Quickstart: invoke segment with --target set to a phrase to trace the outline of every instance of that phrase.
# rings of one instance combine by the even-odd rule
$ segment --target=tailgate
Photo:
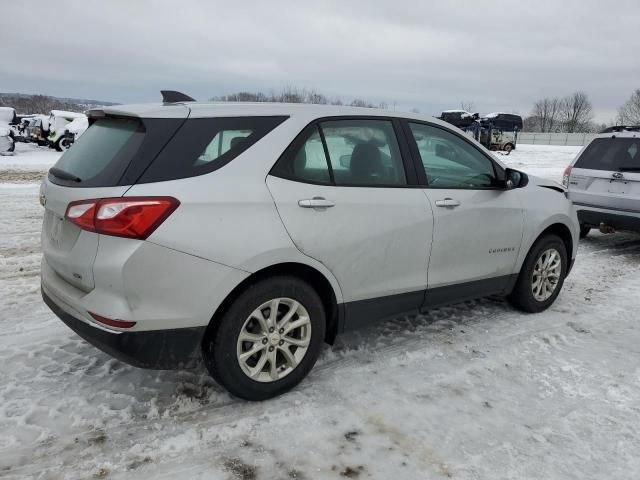
[[[63,154],[41,186],[41,200],[45,208],[41,239],[44,258],[50,268],[69,283],[85,292],[89,292],[94,288],[93,265],[96,257],[100,235],[83,229],[65,219],[66,210],[72,201],[121,197],[147,168],[188,115],[189,109],[181,105],[166,106],[164,112],[173,116],[166,118],[145,118],[121,115],[101,115],[73,145]]]
[[[575,203],[592,205],[597,207],[636,211],[640,211],[640,172],[618,172],[575,168],[570,172],[569,185],[570,197]]]
[[[69,283],[83,291],[88,292],[94,288],[93,265],[97,252],[99,238],[98,234],[81,229],[64,218],[67,207],[70,202],[83,199],[122,196],[126,191],[128,187],[112,187],[87,189],[77,188],[70,188],[56,185],[45,178],[40,191],[45,203],[45,211],[41,239],[43,255],[46,262],[57,274]]]

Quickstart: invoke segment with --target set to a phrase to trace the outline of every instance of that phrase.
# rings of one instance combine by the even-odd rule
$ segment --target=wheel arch
[[[568,256],[569,264],[568,268],[571,269],[571,261],[574,257],[574,240],[571,231],[567,225],[563,223],[557,222],[546,227],[535,239],[529,247],[529,252],[533,246],[539,239],[546,235],[551,234],[558,236],[564,243]],[[570,273],[568,269],[567,274]]]
[[[316,290],[322,301],[326,314],[327,325],[324,342],[332,344],[343,326],[342,304],[339,304],[333,286],[327,277],[317,269],[304,263],[290,262],[285,262],[268,266],[254,272],[235,286],[218,307],[210,320],[205,338],[215,332],[222,318],[233,302],[239,295],[253,284],[270,277],[287,275],[296,277],[308,283]]]

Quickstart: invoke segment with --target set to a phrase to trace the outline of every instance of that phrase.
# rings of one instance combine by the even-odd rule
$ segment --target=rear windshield
[[[140,121],[133,119],[124,119],[105,118],[96,121],[60,159],[55,167],[80,178],[83,182],[87,183],[105,171],[111,163],[118,163],[118,157],[127,157],[128,162],[141,145],[145,132],[144,127]]]
[[[94,122],[60,159],[54,167],[81,181],[65,180],[50,173],[49,177],[52,182],[63,185],[77,187],[105,187],[164,181],[204,174],[223,166],[248,148],[283,121],[287,117],[248,117],[189,119],[142,119],[127,117],[107,117]]]
[[[640,171],[640,138],[600,138],[594,140],[584,151],[577,161],[574,167],[588,169],[614,171],[628,171],[635,170]]]

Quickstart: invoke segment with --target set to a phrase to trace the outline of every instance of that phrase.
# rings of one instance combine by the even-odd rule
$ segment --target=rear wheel
[[[509,154],[514,148],[513,144],[509,143],[504,146],[503,150]]]
[[[216,325],[210,326],[203,342],[203,357],[210,374],[233,395],[248,400],[262,400],[282,394],[297,385],[313,367],[321,350],[325,332],[325,314],[322,302],[315,290],[305,282],[295,277],[282,276],[267,279],[252,285],[234,301]]]
[[[580,230],[579,237],[580,239],[584,239],[589,233],[591,229],[592,228],[586,225],[582,224],[580,226]]]
[[[562,287],[568,266],[566,248],[563,241],[557,236],[550,234],[538,239],[531,249],[524,262],[514,289],[508,298],[515,307],[524,311],[533,313],[542,311],[549,307],[556,299]]]

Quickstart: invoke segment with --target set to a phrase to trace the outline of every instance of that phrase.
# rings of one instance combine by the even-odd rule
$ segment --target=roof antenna
[[[186,102],[196,101],[195,99],[181,92],[170,90],[161,90],[162,97],[163,103],[167,103]]]

